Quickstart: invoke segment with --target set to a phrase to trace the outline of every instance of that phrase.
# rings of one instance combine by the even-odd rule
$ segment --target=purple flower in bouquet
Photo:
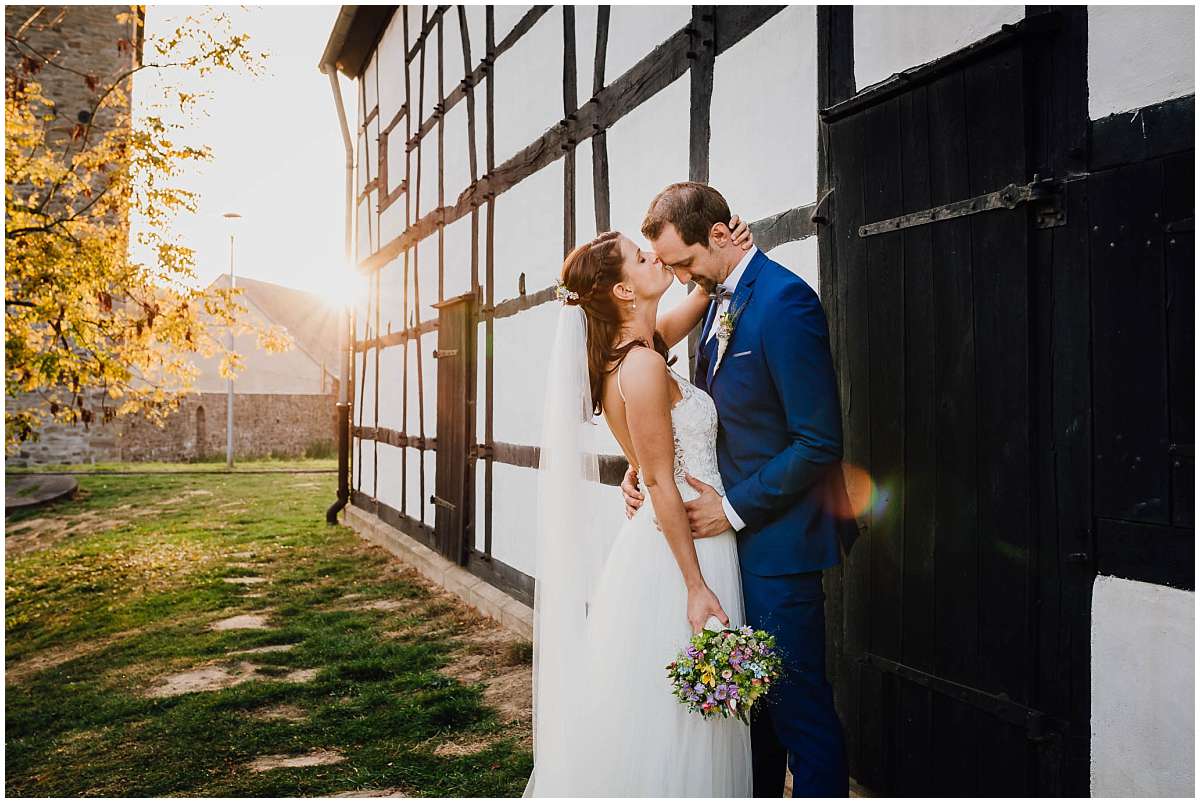
[[[717,686],[714,696],[717,701],[724,701],[728,696],[728,688],[726,684],[721,684]]]

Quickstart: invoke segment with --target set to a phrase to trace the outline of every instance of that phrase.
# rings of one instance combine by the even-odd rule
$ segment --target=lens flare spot
[[[843,462],[842,467],[850,507],[849,516],[857,517],[865,514],[879,503],[879,495],[877,486],[873,479],[865,469],[847,462]]]

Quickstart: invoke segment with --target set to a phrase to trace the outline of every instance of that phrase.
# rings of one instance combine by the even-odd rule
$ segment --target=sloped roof
[[[356,78],[362,73],[378,41],[399,6],[393,5],[345,5],[340,9],[318,67],[323,71],[332,66],[351,78]]]
[[[295,342],[296,346],[311,356],[315,361],[324,365],[326,371],[336,375],[338,368],[338,312],[317,295],[276,284],[246,277],[238,276],[235,285],[242,290],[241,303],[252,304],[273,323],[285,329]],[[229,274],[221,274],[210,286],[219,288],[229,286]]]

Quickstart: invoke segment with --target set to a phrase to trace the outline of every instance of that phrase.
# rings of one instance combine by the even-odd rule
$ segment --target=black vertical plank
[[[597,234],[609,231],[611,224],[609,194],[609,175],[605,131],[598,131],[592,139],[593,177],[593,187],[596,230]],[[593,98],[605,87],[605,70],[608,34],[611,6],[598,6],[593,83]]]
[[[562,9],[563,19],[564,52],[563,63],[563,92],[564,116],[570,118],[578,108],[575,7],[564,5]],[[572,145],[564,157],[564,257],[574,248],[576,241],[576,153]]]
[[[711,104],[715,55],[715,9],[711,6],[693,6],[691,28],[693,58],[689,69],[690,87],[689,164],[689,180],[707,184],[709,176],[709,154],[711,134]]]
[[[704,183],[709,182],[709,160],[711,133],[711,109],[715,58],[716,20],[715,8],[711,6],[693,6],[691,28],[692,59],[690,69],[689,180]],[[694,378],[700,326],[696,325],[688,334],[688,368],[690,377]],[[694,285],[689,285],[689,293]]]
[[[870,325],[869,380],[870,473],[877,491],[870,513],[872,609],[869,651],[892,660],[899,660],[902,615],[900,585],[904,536],[903,491],[905,341],[904,334],[905,290],[903,253],[904,233],[897,231],[865,238],[867,257],[865,268]],[[864,214],[869,222],[903,214],[900,102],[896,97],[864,111]]]
[[[1163,222],[1160,218],[1163,186],[1161,161],[1140,163],[1093,174],[1090,180],[1091,250],[1094,322],[1096,513],[1102,517],[1159,523],[1169,523],[1169,454],[1166,354],[1166,285],[1164,267]]]
[[[968,218],[971,224],[978,419],[978,460],[980,483],[978,520],[979,558],[979,680],[982,688],[1025,702],[1029,700],[1031,641],[1028,627],[1030,604],[1029,575],[1031,522],[1030,371],[1027,209],[997,211]],[[967,68],[964,74],[971,196],[1026,179],[1023,55],[1019,48],[1010,48]],[[980,732],[980,785],[990,793],[1020,795],[1029,793],[1028,744],[1022,735],[1003,723],[991,722]]]
[[[486,171],[489,175],[495,168],[494,144],[494,71],[491,67],[495,52],[494,8],[488,5],[485,10],[485,56],[488,63],[485,111],[485,161]],[[492,447],[494,434],[494,352],[493,348],[494,320],[489,314],[485,323],[485,442],[488,447]],[[494,308],[494,265],[495,203],[494,194],[487,198],[486,223],[485,268],[485,306],[490,310]],[[484,520],[485,540],[484,553],[486,557],[491,558],[493,531],[493,460],[490,455],[485,464],[485,503]]]
[[[1039,709],[1066,718],[1081,735],[1059,740],[1064,742],[1061,790],[1039,789],[1039,793],[1086,796],[1090,788],[1090,765],[1086,723],[1090,722],[1090,675],[1091,599],[1094,559],[1092,532],[1092,436],[1091,287],[1089,263],[1088,182],[1071,183],[1065,191],[1066,225],[1053,230],[1053,419],[1057,551],[1061,601],[1057,632],[1051,632],[1052,619],[1042,623],[1039,673],[1043,678]],[[1045,585],[1053,581],[1044,560],[1040,580]],[[1049,589],[1042,597],[1044,607],[1049,604]]]
[[[903,570],[901,607],[902,613],[900,662],[924,671],[933,672],[933,624],[936,614],[933,592],[933,554],[935,519],[936,441],[938,433],[934,392],[935,357],[931,227],[921,226],[904,231],[903,274],[904,369],[905,401],[904,405]],[[934,770],[929,692],[909,682],[899,686],[897,725],[893,731],[897,744],[896,794],[927,795]],[[928,96],[927,87],[918,87],[900,98],[901,164],[905,212],[916,211],[931,207]]]
[[[856,230],[866,221],[863,210],[863,174],[864,126],[861,114],[828,125],[833,182],[838,189],[837,216],[832,219],[839,263],[837,295],[844,300],[842,320],[849,336],[842,338],[841,363],[842,402],[844,422],[844,457],[851,477],[861,476],[869,462],[869,384],[866,247]],[[851,776],[871,787],[870,773],[875,764],[864,759],[863,734],[865,721],[879,712],[864,710],[861,693],[865,677],[870,673],[859,660],[866,651],[869,632],[870,556],[871,545],[864,515],[855,524],[862,531],[844,562],[843,579],[844,654],[837,676],[841,694]],[[861,487],[851,487],[852,498],[860,502]]]
[[[837,264],[836,237],[828,222],[835,219],[837,198],[828,192],[834,185],[829,125],[818,118],[817,197],[826,199],[823,221],[818,230],[819,292],[829,325],[832,353],[838,376],[839,398],[844,401],[844,325]],[[850,7],[817,6],[817,100],[819,110],[854,94],[853,67],[853,13]],[[845,576],[846,564],[842,563],[824,571],[824,585],[827,590],[826,613],[826,642],[827,674],[833,687],[837,711],[847,735],[854,722],[850,715],[847,702],[849,679],[842,676],[845,659]]]
[[[436,26],[437,36],[437,73],[438,89],[437,126],[438,168],[438,195],[437,208],[443,208],[445,204],[444,111],[445,107],[444,76],[445,67],[443,25],[445,15],[439,15]],[[438,228],[438,302],[445,300],[445,224],[440,222]]]
[[[869,323],[869,407],[870,474],[877,490],[870,511],[870,619],[869,652],[898,661],[903,613],[901,589],[903,537],[904,372],[905,368],[903,232],[892,232],[865,238],[867,257],[865,269]],[[898,97],[864,110],[864,214],[869,222],[903,214],[901,136]],[[865,755],[878,750],[878,768],[873,772],[878,790],[892,790],[892,740],[888,737],[897,717],[888,705],[894,681],[889,677],[880,688],[878,699],[873,681],[863,686],[863,711],[871,711],[870,727],[864,726]]]
[[[946,220],[930,228],[935,348],[934,373],[935,397],[939,430],[953,436],[936,439],[934,490],[934,596],[937,615],[934,621],[934,674],[965,685],[975,685],[977,672],[978,617],[977,536],[978,489],[974,319],[972,287],[971,232],[969,219]],[[942,204],[970,197],[963,79],[959,71],[933,82],[928,89],[928,117],[938,123],[929,127],[930,203]],[[940,765],[933,780],[937,794],[972,795],[978,788],[977,713],[938,694],[932,709],[933,751]]]
[[[1175,446],[1169,456],[1172,476],[1171,499],[1171,522],[1177,526],[1194,527],[1195,351],[1194,150],[1164,159],[1164,186],[1162,222],[1167,227],[1165,249],[1168,377],[1168,394],[1170,413],[1170,442]]]
[[[903,233],[895,232],[866,238],[867,253],[866,272],[870,343],[868,352],[869,380],[870,473],[876,489],[870,510],[870,621],[869,652],[894,660],[899,659],[902,612],[901,578],[902,574],[903,526],[904,314]],[[864,111],[864,212],[868,222],[891,217],[903,212],[899,116],[899,100],[894,98]],[[897,718],[890,704],[895,678],[884,678],[877,692],[870,674],[863,690],[863,711],[873,711],[869,727],[864,725],[865,755],[878,750],[877,789],[894,789],[891,733]]]
[[[1067,215],[1064,227],[1032,232],[1031,273],[1033,278],[1034,364],[1033,419],[1036,449],[1037,515],[1033,613],[1030,621],[1036,637],[1036,683],[1032,706],[1069,722],[1075,735],[1055,734],[1036,744],[1036,795],[1085,796],[1090,791],[1087,726],[1090,715],[1090,605],[1094,551],[1091,544],[1091,293],[1088,265],[1087,181],[1073,181],[1064,187],[1062,201]],[[1027,43],[1026,104],[1030,111],[1032,163],[1040,175],[1062,177],[1087,171],[1089,120],[1087,105],[1087,7],[1026,7],[1027,17],[1053,10],[1062,20],[1054,35]]]

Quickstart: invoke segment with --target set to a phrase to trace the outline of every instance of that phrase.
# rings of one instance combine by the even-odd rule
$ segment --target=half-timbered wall
[[[529,599],[534,562],[529,515],[536,501],[536,458],[546,361],[559,309],[547,291],[557,278],[565,251],[605,230],[620,230],[636,239],[648,201],[665,185],[688,177],[709,180],[723,190],[737,214],[756,223],[760,246],[817,286],[817,247],[809,214],[816,199],[816,9],[811,8],[405,6],[384,29],[357,83],[356,258],[368,274],[369,301],[357,310],[352,454],[354,498],[427,542],[436,518],[435,456],[438,415],[437,303],[478,290],[473,455],[467,565],[495,569],[508,589]],[[617,490],[609,484],[594,489],[609,500],[613,528],[623,523]],[[685,288],[674,286],[663,303],[680,301]],[[607,453],[619,455],[617,444],[604,427]],[[686,366],[689,346],[683,342],[674,352]]]

